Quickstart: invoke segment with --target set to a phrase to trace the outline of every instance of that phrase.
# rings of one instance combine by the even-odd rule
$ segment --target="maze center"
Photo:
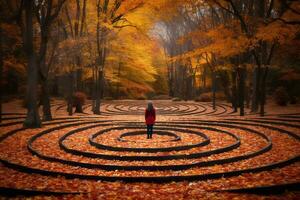
[[[84,105],[84,114],[66,115],[66,107],[63,103],[55,102],[51,108],[55,116],[53,121],[45,122],[42,128],[34,129],[22,129],[22,122],[26,113],[20,108],[16,108],[15,112],[5,112],[0,128],[1,187],[19,189],[39,190],[57,192],[85,192],[94,184],[100,184],[121,182],[142,183],[161,183],[168,184],[176,182],[180,185],[188,181],[201,185],[203,191],[214,190],[227,190],[239,188],[259,187],[299,183],[300,179],[299,149],[300,125],[300,114],[285,114],[278,113],[262,118],[250,114],[246,117],[239,117],[232,110],[229,104],[224,103],[218,104],[215,111],[209,103],[155,101],[154,104],[157,108],[157,121],[154,126],[153,139],[147,139],[144,118],[145,101],[114,101],[101,104],[101,115],[91,115],[91,104]],[[13,182],[11,176],[18,181]],[[68,186],[73,183],[73,187]]]

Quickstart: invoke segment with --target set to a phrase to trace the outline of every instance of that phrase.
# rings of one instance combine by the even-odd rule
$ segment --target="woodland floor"
[[[144,108],[147,101],[106,101],[101,104],[102,115],[92,115],[90,101],[84,106],[84,114],[67,115],[65,101],[55,99],[52,104],[53,121],[43,122],[42,128],[34,129],[23,129],[22,125],[25,115],[25,109],[21,107],[21,101],[14,101],[3,104],[3,120],[0,126],[0,191],[3,198],[23,198],[27,195],[32,198],[75,199],[261,199],[300,199],[299,185],[300,181],[300,104],[280,108],[271,102],[266,107],[266,117],[260,117],[246,110],[246,116],[242,117],[233,112],[229,104],[222,102],[217,102],[217,109],[213,110],[209,102],[173,102],[165,100],[154,101],[154,105],[157,109],[157,121],[155,125],[153,139],[146,139],[144,120]]]

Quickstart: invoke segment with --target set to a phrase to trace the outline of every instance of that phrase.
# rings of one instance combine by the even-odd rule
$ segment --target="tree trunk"
[[[240,112],[240,116],[244,116],[244,102],[245,86],[245,69],[244,67],[240,67],[238,68],[239,80],[239,102]]]
[[[267,66],[264,70],[263,69],[264,73],[262,80],[261,94],[260,107],[260,116],[264,116],[265,112],[264,107],[266,99],[266,81],[268,73],[268,67]]]
[[[220,75],[220,80],[222,84],[223,90],[224,88],[224,93],[227,100],[227,102],[231,102],[232,97],[230,93],[230,87],[229,89],[230,84],[229,82],[228,73],[226,72],[222,72]]]
[[[177,75],[179,70],[177,65],[175,65],[174,72],[173,82],[173,86],[172,90],[173,88],[173,93],[174,97],[180,97],[179,94],[179,78],[178,78],[179,76]]]
[[[98,114],[99,115],[101,114],[100,110],[101,98],[102,88],[103,84],[102,83],[103,75],[103,71],[101,70],[98,71],[98,76],[97,85],[98,85],[96,93],[96,98],[95,107],[94,114]]]
[[[194,73],[191,77],[191,84],[190,82],[191,86],[191,92],[190,90],[191,94],[191,98],[190,96],[191,99],[195,99],[196,93],[197,88],[196,87],[195,80],[196,78]]]
[[[103,100],[105,89],[105,82],[104,77],[102,72],[102,76],[100,82],[100,93],[101,91],[100,98],[100,102],[102,98]]]
[[[237,72],[234,70],[232,73],[232,106],[234,110],[233,112],[237,112],[238,111],[237,108],[238,107],[237,104],[237,87],[236,82],[237,76]]]
[[[229,89],[227,85],[225,88],[224,86],[224,94],[226,98],[226,100],[229,104],[232,98],[231,94],[230,93],[230,87]]]
[[[43,107],[43,119],[44,121],[48,121],[52,120],[51,108],[50,101],[49,89],[48,85],[48,81],[47,79],[42,82],[42,94],[41,98]]]
[[[244,95],[245,93],[246,108],[248,108],[249,110],[250,106],[251,90],[250,87],[249,82],[246,81],[248,77],[248,71],[249,70],[245,69],[245,78],[244,76],[245,82],[245,91]]]
[[[251,95],[250,86],[249,85],[245,85],[245,94],[246,108],[249,109],[250,107],[250,99]]]
[[[3,41],[2,28],[2,23],[0,18],[0,124],[2,121],[2,103],[3,87],[2,83],[3,83],[3,55],[2,45]]]
[[[119,99],[120,97],[120,91],[121,77],[121,61],[119,62],[118,71],[118,79],[116,93],[116,99]]]
[[[68,101],[67,105],[68,103],[67,107],[67,111],[70,117],[71,116],[73,115],[73,92],[74,94],[73,89],[73,81],[74,83],[73,79],[74,80],[73,76],[73,72],[72,71],[69,75],[70,82],[69,89]]]
[[[97,71],[98,73],[96,81],[96,85],[95,98],[95,104],[94,108],[93,113],[99,115],[100,113],[100,94],[99,90],[100,86],[99,88],[100,84],[100,73],[101,72]]]
[[[93,75],[93,79],[92,94],[92,106],[91,110],[94,114],[95,107],[96,93],[97,88],[97,84],[96,69],[94,68],[92,69]]]
[[[51,11],[54,7],[51,1],[46,4],[44,5],[47,10],[47,12],[42,12],[43,9],[37,9],[35,13],[39,19],[40,37],[40,47],[38,57],[38,66],[39,74],[42,86],[42,91],[41,102],[43,106],[43,120],[47,121],[52,120],[51,110],[50,99],[50,95],[48,83],[48,78],[49,68],[51,65],[52,60],[55,50],[55,48],[54,48],[50,59],[48,64],[46,64],[46,58],[48,47],[49,31],[54,18],[51,18],[55,15],[51,15]],[[62,8],[61,7],[57,8],[56,8],[55,12],[57,12]]]
[[[40,44],[40,48],[38,56],[38,61],[37,63],[39,78],[41,81],[42,89],[41,87],[42,91],[40,98],[40,105],[42,105],[43,109],[43,119],[44,121],[48,121],[52,120],[51,109],[49,95],[48,80],[48,70],[46,64],[46,57],[48,42],[48,25],[46,25],[45,21],[42,20],[40,23],[40,28],[41,32],[40,35],[41,39]]]
[[[189,85],[189,77],[187,76],[184,81],[185,84],[184,87],[185,85],[184,90],[184,100],[187,101],[189,97],[189,88],[190,90]]]
[[[168,82],[169,96],[172,97],[174,96],[173,85],[173,80],[174,82],[173,77],[173,69],[174,65],[172,62],[168,68]]]
[[[212,72],[212,105],[214,111],[216,108],[216,76],[215,72]]]
[[[82,103],[81,105],[81,103],[77,103],[75,109],[75,113],[83,113]]]
[[[76,56],[77,61],[76,63],[77,67],[76,74],[76,91],[83,91],[82,76],[82,69],[80,67],[81,63],[80,65],[80,60],[79,55],[77,58]]]
[[[28,64],[27,71],[28,69],[27,84],[27,99],[28,103],[27,110],[27,115],[23,125],[28,128],[34,128],[41,127],[41,122],[38,110],[37,103],[37,93],[38,75],[37,62],[34,50],[33,41],[33,5],[34,1],[32,0],[28,0],[24,2],[25,8],[26,17],[25,24],[26,22],[25,42],[24,40],[25,47],[25,51],[27,58]]]
[[[51,92],[54,96],[58,96],[59,92],[58,91],[58,78],[56,75],[54,79],[54,84]]]
[[[253,112],[257,112],[258,110],[258,105],[260,98],[260,82],[261,72],[261,68],[259,65],[256,69],[255,67],[253,85],[253,89],[252,106],[251,111]]]
[[[41,104],[43,107],[43,119],[44,121],[48,121],[52,120],[51,108],[50,101],[50,96],[48,82],[48,70],[46,64],[46,55],[48,39],[48,32],[46,28],[44,28],[45,33],[44,31],[41,35],[42,35],[41,46],[39,57],[38,66],[40,78],[42,86],[42,93],[41,100]]]
[[[180,72],[181,72],[180,82],[179,84],[180,88],[180,92],[179,94],[181,99],[185,100],[186,98],[186,73],[185,66],[181,66]]]
[[[102,114],[100,112],[100,102],[101,104],[100,99],[98,96],[98,94],[96,98],[95,105],[94,114],[98,115]]]
[[[204,66],[203,75],[202,76],[203,88],[206,88],[206,80],[207,72],[207,68],[208,67]]]
[[[192,81],[192,75],[189,75],[187,79],[186,96],[187,96],[186,99],[188,100],[192,99],[193,88]]]

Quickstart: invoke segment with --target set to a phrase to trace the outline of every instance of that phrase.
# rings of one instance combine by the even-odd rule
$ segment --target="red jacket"
[[[154,107],[153,110],[150,111],[146,109],[145,112],[145,120],[147,125],[153,125],[155,122],[156,116]]]

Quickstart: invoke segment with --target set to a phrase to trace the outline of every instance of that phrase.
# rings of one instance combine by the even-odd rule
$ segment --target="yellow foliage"
[[[223,25],[213,28],[206,32],[202,30],[196,30],[191,32],[186,36],[182,37],[179,42],[185,42],[186,38],[192,38],[192,42],[195,47],[193,50],[189,51],[175,57],[171,58],[171,62],[179,60],[183,60],[189,58],[198,59],[198,64],[205,64],[206,62],[211,60],[211,56],[212,54],[220,58],[224,58],[233,56],[238,55],[251,49],[255,47],[257,43],[257,39],[251,39],[241,32],[241,31],[236,25],[236,21],[233,21],[231,25],[234,27],[227,27]],[[208,57],[204,59],[203,54]],[[199,61],[199,57],[202,57]]]
[[[159,70],[159,73],[163,73],[162,69],[166,69],[163,62],[158,60],[159,58],[163,58],[163,50],[157,45],[157,41],[150,39],[146,32],[142,30],[133,28],[124,28],[118,32],[116,36],[110,43],[110,47],[105,74],[106,79],[114,84],[118,84],[125,91],[129,92],[132,96],[137,96],[132,93],[139,94],[153,91],[153,85]],[[127,16],[128,19],[138,19],[132,22],[136,24],[142,23],[141,19],[146,16],[140,16],[142,13],[138,11]],[[148,30],[144,26],[143,29]],[[149,19],[149,24],[152,22]]]
[[[7,37],[12,38],[16,40],[17,40],[18,43],[21,43],[22,40],[21,40],[19,27],[16,25],[15,24],[1,23],[1,29],[3,32],[2,34],[6,36]]]
[[[5,59],[7,60],[4,60],[3,65],[3,72],[4,74],[8,72],[6,71],[12,70],[20,74],[26,74],[26,69],[24,65],[24,64],[19,63],[18,64],[16,60],[9,59]]]
[[[295,38],[297,34],[300,30],[300,26],[296,26],[290,25],[285,24],[279,21],[275,22],[274,22],[266,26],[263,26],[259,28],[257,33],[256,36],[257,39],[269,42],[273,42],[275,41],[281,44],[287,43],[288,42]]]
[[[211,52],[221,57],[228,57],[241,54],[242,53],[254,47],[255,43],[253,45],[253,40],[250,39],[238,29],[228,28],[223,25],[211,30],[207,33],[208,37],[210,37],[212,41],[212,43],[204,48],[206,53],[207,52]]]

